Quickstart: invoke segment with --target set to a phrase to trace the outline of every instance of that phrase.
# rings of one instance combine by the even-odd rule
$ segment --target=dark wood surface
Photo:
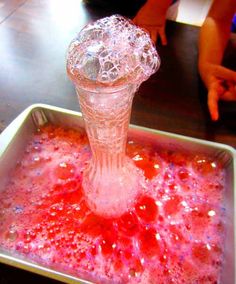
[[[0,2],[0,132],[19,114],[28,106],[35,103],[44,103],[74,110],[80,110],[74,88],[66,74],[65,65],[67,48],[71,40],[82,27],[90,20],[122,11],[99,9],[84,5],[81,1],[63,0],[59,1],[47,0],[6,0]],[[168,22],[167,27],[168,45],[164,47],[158,45],[158,49],[162,62],[160,70],[141,86],[134,99],[131,121],[134,124],[193,137],[224,143],[236,147],[236,103],[220,103],[220,120],[216,123],[211,122],[206,105],[206,92],[199,77],[197,69],[197,43],[199,31],[198,27],[172,22]],[[54,281],[0,264],[0,284],[17,283],[54,283]],[[235,40],[232,38],[227,51],[224,62],[227,67],[236,68],[236,57],[234,52]]]
[[[80,1],[27,0],[8,0],[0,10],[0,130],[4,129],[20,112],[33,103],[44,103],[58,106],[74,110],[79,110],[79,106],[74,89],[66,74],[65,65],[67,48],[71,40],[82,27],[89,21],[116,12],[96,9],[85,5]],[[167,32],[169,43],[167,47],[157,46],[162,62],[160,70],[141,86],[134,99],[131,123],[162,130],[223,143],[236,147],[236,112],[235,103],[221,103],[220,108],[221,119],[216,123],[211,122],[206,105],[206,92],[199,78],[197,68],[197,42],[199,29],[200,28],[168,21]],[[226,56],[225,64],[236,67],[236,57],[233,52],[234,41],[232,41]]]

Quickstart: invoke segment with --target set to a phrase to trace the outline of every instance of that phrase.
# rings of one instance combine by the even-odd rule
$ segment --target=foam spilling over
[[[69,48],[67,64],[67,69],[70,77],[75,81],[88,87],[88,81],[94,84],[119,85],[127,82],[140,84],[151,76],[160,67],[160,60],[154,45],[146,31],[136,26],[130,20],[119,15],[114,15],[99,20],[86,26],[71,43]]]
[[[227,190],[227,173],[219,157],[213,157],[194,151],[190,153],[161,148],[156,142],[152,145],[149,140],[145,141],[130,137],[127,146],[127,154],[145,176],[141,190],[132,207],[128,209],[118,218],[104,218],[94,213],[88,208],[82,186],[83,172],[91,153],[86,135],[83,129],[74,130],[50,125],[46,125],[38,130],[27,144],[24,152],[10,176],[8,184],[0,193],[0,250],[51,269],[100,284],[184,284],[205,284],[228,283],[231,279],[229,273],[228,281],[220,281],[222,272],[227,267],[227,274],[233,268],[229,268],[230,258],[224,258],[224,246],[226,242],[226,236],[230,211],[224,202]]]

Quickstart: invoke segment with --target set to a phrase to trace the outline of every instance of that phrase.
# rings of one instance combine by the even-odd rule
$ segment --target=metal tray
[[[145,141],[169,150],[188,151],[194,153],[210,154],[223,162],[226,171],[227,179],[227,185],[225,196],[225,202],[227,206],[225,248],[225,262],[223,263],[222,278],[220,283],[225,284],[232,284],[236,283],[236,264],[235,259],[236,251],[236,234],[235,230],[236,226],[235,210],[236,202],[236,197],[234,190],[236,183],[235,179],[236,159],[236,151],[231,146],[207,141],[155,130],[137,126],[130,125],[129,136],[136,139],[141,142]],[[49,122],[59,125],[72,128],[83,127],[83,122],[81,113],[76,112],[52,106],[40,104],[36,104],[29,107],[18,116],[0,135],[0,195],[7,182],[9,171],[15,167],[15,164],[23,152],[26,144],[37,127]],[[0,262],[58,280],[68,283],[92,283],[87,281],[31,262],[5,252],[0,248]]]

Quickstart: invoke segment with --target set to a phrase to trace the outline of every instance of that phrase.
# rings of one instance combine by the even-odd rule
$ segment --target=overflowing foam
[[[142,144],[130,139],[127,148],[127,153],[145,177],[140,193],[135,200],[134,205],[118,218],[104,218],[97,215],[88,208],[81,183],[85,166],[91,154],[86,136],[83,130],[74,131],[48,125],[35,134],[27,146],[24,154],[11,175],[8,184],[0,196],[0,249],[59,271],[99,283],[179,284],[188,283],[219,283],[222,266],[224,249],[224,222],[228,213],[223,204],[223,200],[226,182],[224,169],[220,161],[209,156],[161,149],[156,146],[151,146],[148,141]]]
[[[118,15],[114,15],[99,20],[86,26],[71,43],[69,48],[67,65],[67,69],[70,77],[79,84],[88,87],[88,81],[97,84],[104,84],[110,86],[123,84],[129,82],[139,85],[159,68],[160,62],[157,52],[147,32],[133,24],[130,20]]]

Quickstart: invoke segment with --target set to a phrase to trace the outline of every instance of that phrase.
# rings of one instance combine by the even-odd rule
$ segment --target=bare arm
[[[139,11],[135,17],[134,22],[142,27],[143,27],[149,31],[152,39],[155,43],[157,40],[158,36],[160,36],[161,41],[163,45],[166,45],[167,43],[165,32],[166,13],[172,1],[170,0],[148,0],[145,4]]]
[[[198,65],[200,74],[208,90],[208,104],[211,116],[213,120],[217,120],[219,116],[218,111],[218,99],[229,100],[236,100],[235,90],[234,86],[236,82],[236,73],[228,69],[221,66],[222,60],[227,43],[230,36],[230,29],[233,16],[236,10],[236,0],[215,0],[201,29],[199,40],[199,58]]]

